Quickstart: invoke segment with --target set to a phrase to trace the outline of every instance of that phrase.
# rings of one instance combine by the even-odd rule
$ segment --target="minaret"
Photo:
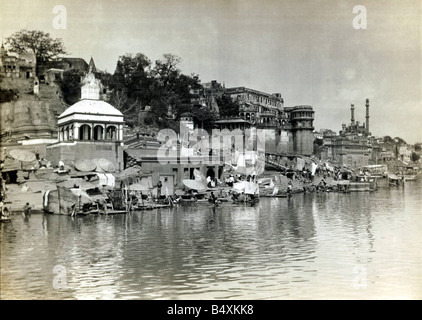
[[[355,107],[354,109],[354,104],[351,104],[351,123],[353,126],[355,122],[354,115],[354,111]]]
[[[366,105],[365,103],[366,109],[366,129],[368,136],[370,132],[369,131],[369,100],[367,97],[366,101]]]

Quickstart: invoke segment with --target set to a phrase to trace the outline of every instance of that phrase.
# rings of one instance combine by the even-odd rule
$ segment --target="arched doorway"
[[[103,136],[104,128],[100,125],[96,125],[94,128],[94,140],[103,140]]]
[[[116,140],[117,138],[117,128],[114,126],[108,126],[106,130],[106,139],[111,140]]]
[[[91,127],[89,125],[85,124],[79,128],[79,136],[80,140],[91,140]]]

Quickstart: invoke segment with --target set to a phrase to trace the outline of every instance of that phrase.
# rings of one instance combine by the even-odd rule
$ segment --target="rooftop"
[[[123,117],[123,114],[117,109],[105,101],[99,100],[83,99],[76,103],[71,106],[62,113],[59,117],[60,119],[73,114],[87,114],[102,115],[119,116]]]

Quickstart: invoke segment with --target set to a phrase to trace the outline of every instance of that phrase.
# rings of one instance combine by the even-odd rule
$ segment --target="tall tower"
[[[353,125],[355,123],[354,114],[354,108],[355,110],[354,105],[355,104],[351,104],[351,124]]]
[[[292,107],[286,108],[285,107],[285,111],[290,113],[290,117],[291,131],[293,135],[293,152],[297,154],[306,155],[312,155],[313,151],[314,134],[313,133],[314,128],[313,124],[314,118],[314,112],[312,106],[304,105]]]
[[[369,131],[369,100],[367,97],[366,101],[366,105],[365,103],[366,109],[366,129],[368,136],[370,132]]]

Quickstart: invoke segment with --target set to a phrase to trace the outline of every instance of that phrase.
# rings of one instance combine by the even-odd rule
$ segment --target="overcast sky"
[[[269,93],[281,93],[287,106],[312,105],[315,110],[315,130],[326,128],[339,132],[342,122],[350,123],[350,104],[355,104],[355,120],[365,122],[365,99],[370,98],[370,131],[376,136],[388,135],[405,139],[409,143],[422,142],[422,83],[421,0],[402,1],[392,0],[375,1],[331,0],[262,0],[258,1],[244,0],[136,0],[66,0],[18,1],[0,0],[0,38],[4,38],[23,28],[48,32],[54,37],[61,37],[72,57],[82,57],[88,62],[92,55],[98,68],[113,73],[119,56],[128,53],[143,53],[153,61],[161,58],[163,53],[172,53],[182,57],[181,70],[185,74],[196,73],[204,83],[213,80],[225,83],[226,87],[243,86]],[[353,13],[354,5],[365,5],[367,17],[367,29],[355,30],[352,20],[360,13]],[[55,5],[64,5],[67,14],[66,29],[54,29],[53,24]]]

